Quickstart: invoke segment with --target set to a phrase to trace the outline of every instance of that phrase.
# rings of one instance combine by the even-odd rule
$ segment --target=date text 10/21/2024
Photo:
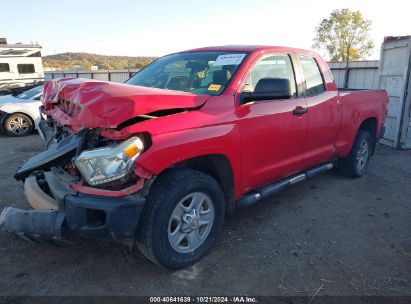
[[[256,303],[258,302],[255,297],[243,296],[222,297],[204,296],[188,297],[190,296],[184,296],[182,297],[150,297],[150,303]]]

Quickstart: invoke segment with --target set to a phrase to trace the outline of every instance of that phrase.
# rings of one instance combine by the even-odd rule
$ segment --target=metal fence
[[[68,77],[94,79],[104,81],[110,81],[114,82],[123,83],[135,74],[140,69],[126,69],[122,70],[100,70],[94,71],[90,70],[84,71],[45,71],[45,80],[47,81],[53,79]]]
[[[364,61],[350,62],[348,68],[348,80],[347,87],[355,89],[378,89],[379,72],[379,63],[378,59],[373,61]],[[140,70],[138,69],[125,69],[121,70],[76,71],[45,71],[45,80],[48,80],[65,77],[84,78],[123,83]],[[328,62],[338,87],[340,88],[344,87],[344,83],[346,75],[346,63],[338,62]]]
[[[346,63],[342,62],[330,62],[328,63],[333,75],[337,85],[337,87],[342,88],[346,87],[352,89],[379,89],[379,68],[380,60],[374,60],[372,61],[360,61],[350,62],[347,69]]]

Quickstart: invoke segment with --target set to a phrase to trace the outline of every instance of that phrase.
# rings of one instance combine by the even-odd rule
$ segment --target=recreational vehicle
[[[40,84],[44,81],[44,73],[41,55],[41,46],[37,44],[7,44],[6,39],[0,39],[0,95],[13,94],[33,86]]]

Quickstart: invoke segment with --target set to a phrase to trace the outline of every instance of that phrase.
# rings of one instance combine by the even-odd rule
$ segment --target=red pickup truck
[[[48,117],[42,123],[41,129],[53,130],[46,150],[23,163],[16,172],[15,178],[24,182],[25,193],[29,202],[36,210],[24,210],[8,207],[0,214],[0,227],[30,240],[60,242],[78,236],[86,238],[110,239],[132,246],[136,244],[151,261],[172,269],[183,268],[199,260],[209,251],[222,229],[225,217],[237,207],[245,207],[300,181],[335,167],[347,176],[360,177],[365,173],[376,144],[384,129],[388,98],[385,90],[338,91],[326,62],[314,52],[284,47],[258,46],[226,46],[196,49],[164,56],[143,69],[124,84],[76,79],[60,79],[46,83],[42,112]]]

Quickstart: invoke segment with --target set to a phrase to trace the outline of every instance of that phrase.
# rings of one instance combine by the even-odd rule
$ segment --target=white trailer
[[[0,44],[0,95],[8,94],[25,87],[29,87],[40,84],[44,81],[44,73],[41,54],[41,46],[36,44]]]

